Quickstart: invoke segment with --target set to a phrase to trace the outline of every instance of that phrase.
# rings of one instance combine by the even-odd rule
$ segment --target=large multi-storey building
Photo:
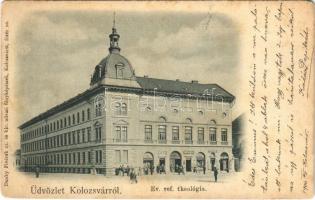
[[[145,77],[137,77],[133,68],[129,61],[121,55],[118,43],[120,37],[114,26],[110,38],[109,55],[102,60],[96,67],[90,83],[90,87],[84,92],[66,101],[31,119],[20,126],[21,134],[21,167],[26,171],[32,170],[38,165],[42,171],[49,172],[88,173],[95,172],[109,175],[115,173],[116,168],[123,165],[140,168],[145,165],[164,166],[167,173],[174,172],[176,166],[182,165],[187,172],[204,167],[208,170],[212,170],[215,166],[221,170],[233,169],[231,113],[235,97],[216,84],[201,84],[197,81],[187,82],[176,80],[167,80]]]

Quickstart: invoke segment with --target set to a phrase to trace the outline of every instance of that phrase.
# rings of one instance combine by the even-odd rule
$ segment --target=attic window
[[[124,65],[121,63],[117,64],[116,64],[115,68],[116,66],[116,76],[118,79],[122,79],[124,74],[123,73],[124,69]]]

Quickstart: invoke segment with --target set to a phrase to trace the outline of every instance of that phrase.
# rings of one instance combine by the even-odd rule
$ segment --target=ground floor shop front
[[[217,170],[229,172],[234,170],[234,160],[231,147],[227,146],[207,146],[173,146],[123,145],[102,145],[97,147],[67,151],[50,152],[47,154],[40,154],[35,157],[30,157],[33,159],[22,158],[25,160],[30,160],[21,166],[23,171],[34,171],[37,167],[41,172],[56,173],[86,173],[93,174],[116,175],[120,171],[127,173],[129,170],[133,169],[144,175],[146,174],[159,173],[198,172],[213,171],[215,167]]]
[[[109,158],[113,157],[115,159],[109,160],[107,167],[109,173],[111,168],[117,169],[118,168],[131,168],[136,169],[142,173],[146,174],[155,173],[178,173],[180,169],[186,172],[213,171],[215,167],[219,170],[228,172],[230,171],[234,171],[234,158],[230,147],[159,147],[151,146],[150,148],[146,147],[132,147],[119,149],[119,150],[114,147],[109,150],[108,149],[109,155],[111,151],[114,156],[108,155]],[[124,153],[126,155],[120,155],[119,151]]]

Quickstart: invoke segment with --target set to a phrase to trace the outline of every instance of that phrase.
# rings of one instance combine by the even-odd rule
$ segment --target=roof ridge
[[[179,80],[174,79],[176,80],[164,79],[160,78],[150,77],[136,76],[136,78],[151,79],[153,79],[165,81],[170,81],[183,83],[187,83],[192,84],[192,82],[186,81],[182,81],[178,79]],[[218,85],[215,83],[202,83],[196,82],[198,83],[193,83],[193,84],[208,85]]]

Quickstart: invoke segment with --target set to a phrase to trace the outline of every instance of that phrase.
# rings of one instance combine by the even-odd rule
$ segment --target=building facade
[[[167,80],[145,77],[137,77],[131,63],[120,54],[120,48],[118,44],[120,36],[114,26],[109,37],[110,41],[109,54],[95,68],[89,88],[82,93],[66,101],[31,119],[20,126],[21,136],[21,167],[26,171],[31,171],[39,165],[41,171],[50,172],[79,173],[97,173],[112,175],[119,166],[126,166],[141,169],[146,166],[164,166],[166,173],[175,172],[178,166],[183,166],[184,170],[188,172],[202,169],[211,170],[216,167],[222,171],[233,170],[232,137],[232,109],[235,97],[217,84],[201,84],[197,81],[185,82],[178,80]]]

